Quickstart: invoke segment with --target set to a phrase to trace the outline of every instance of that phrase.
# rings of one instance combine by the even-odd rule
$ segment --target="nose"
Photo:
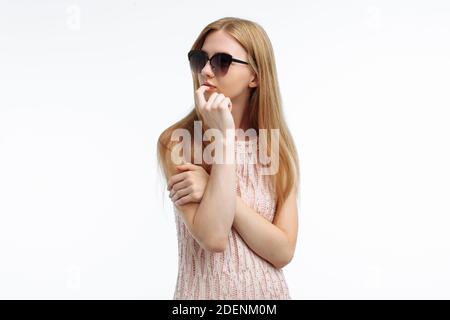
[[[208,76],[208,78],[214,77],[214,72],[213,74],[212,68],[210,64],[210,60],[209,62],[208,60],[201,72],[201,75],[204,77]]]

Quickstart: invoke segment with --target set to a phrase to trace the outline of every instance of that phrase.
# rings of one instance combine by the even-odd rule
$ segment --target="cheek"
[[[228,73],[220,84],[218,84],[218,91],[228,97],[233,98],[241,94],[247,87],[245,80],[242,76],[231,74],[230,74],[228,78]]]

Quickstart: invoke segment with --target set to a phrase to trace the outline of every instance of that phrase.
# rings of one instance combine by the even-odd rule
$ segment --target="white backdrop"
[[[173,1],[55,1],[0,1],[0,298],[7,299],[171,299],[175,288],[178,257],[173,208],[162,186],[156,163],[156,141],[161,131],[184,115],[194,102],[187,53],[201,29],[209,22],[228,15],[254,20],[264,27],[274,47],[285,114],[299,150],[302,176],[297,250],[294,259],[284,270],[293,299],[341,299],[450,298],[450,203],[449,97],[450,79],[450,3],[446,1],[227,1],[222,10],[214,2]]]

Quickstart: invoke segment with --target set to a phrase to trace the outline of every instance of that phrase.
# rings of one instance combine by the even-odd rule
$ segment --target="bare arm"
[[[189,203],[182,205],[174,205],[182,216],[190,232],[200,245],[207,250],[216,252],[220,252],[225,250],[229,235],[232,225],[236,209],[236,192],[235,187],[236,179],[234,163],[226,164],[213,163],[208,182],[204,193],[200,203]],[[234,155],[234,144],[227,144],[224,150]],[[178,181],[169,179],[168,184],[172,185]],[[176,179],[182,179],[183,175],[173,176]]]
[[[182,215],[189,230],[199,244],[207,250],[219,252],[225,250],[231,228],[236,210],[235,169],[234,161],[222,161],[226,159],[234,159],[235,154],[234,137],[234,121],[231,113],[232,105],[231,99],[220,93],[215,92],[211,93],[207,102],[204,95],[205,91],[211,89],[207,86],[203,85],[194,92],[195,103],[198,108],[198,112],[208,128],[214,129],[221,134],[217,138],[222,137],[222,139],[214,140],[216,156],[219,147],[222,149],[224,158],[216,160],[214,156],[209,180],[206,186],[203,197],[199,204],[195,204],[175,205]],[[169,186],[173,181],[169,182]]]
[[[296,245],[298,228],[297,204],[294,187],[283,206],[278,210],[272,223],[244,203],[240,197],[236,196],[237,200],[236,205],[236,214],[233,222],[233,226],[250,248],[256,253],[277,268],[281,268],[288,264],[293,257]]]

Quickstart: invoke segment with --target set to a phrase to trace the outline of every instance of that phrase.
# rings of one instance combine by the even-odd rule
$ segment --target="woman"
[[[193,78],[195,107],[187,116],[165,130],[160,136],[158,142],[158,160],[168,182],[169,195],[174,204],[179,247],[179,267],[174,299],[291,299],[282,268],[292,260],[296,246],[298,225],[297,210],[297,197],[299,177],[299,164],[295,146],[282,114],[273,50],[269,39],[261,26],[251,21],[237,18],[227,17],[213,22],[204,28],[194,43],[188,56]],[[257,139],[243,140],[234,133],[241,129],[257,131],[261,139],[261,129],[267,129],[268,153],[272,151],[275,139],[274,128],[279,138],[276,144],[278,164],[276,174],[263,174],[264,164],[249,160],[261,146]],[[206,150],[210,142],[204,135],[210,128],[224,139],[214,139],[214,150],[223,150],[223,155],[236,159],[244,154],[244,161],[206,161],[204,156],[198,161],[192,151],[200,146]],[[189,147],[181,150],[173,137],[174,133],[181,130],[188,133]],[[199,136],[198,123],[202,124]]]

